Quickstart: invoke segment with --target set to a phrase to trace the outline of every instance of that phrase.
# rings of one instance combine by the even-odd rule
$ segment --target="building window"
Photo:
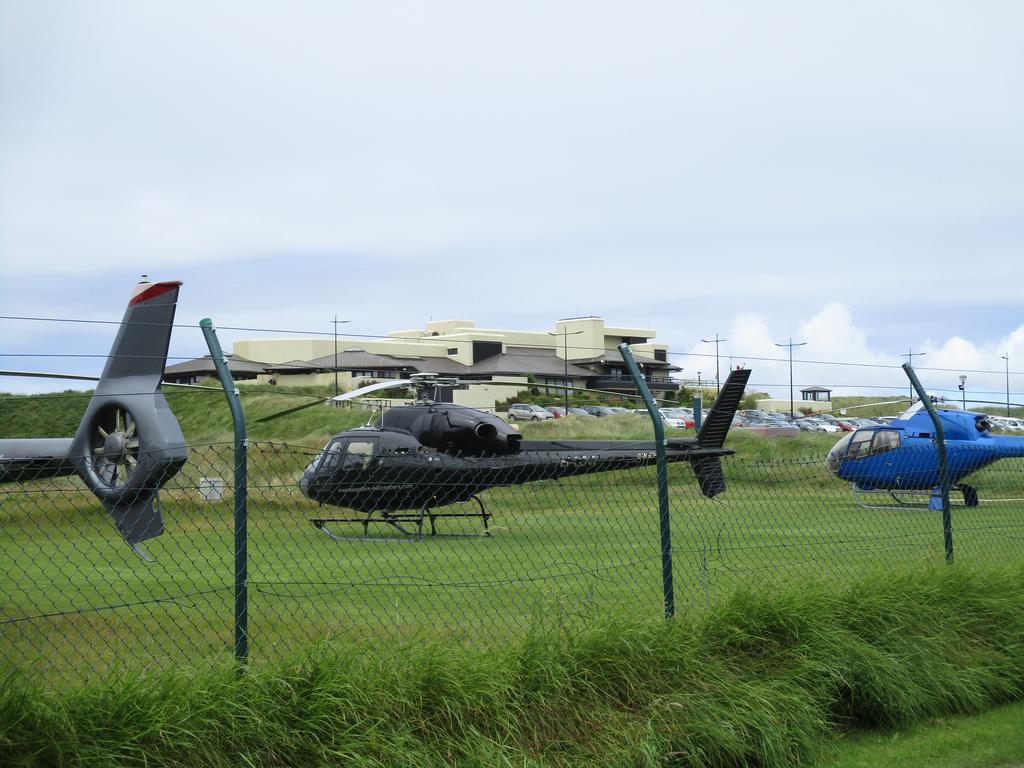
[[[454,355],[458,354],[458,348],[448,348],[447,353],[449,355]]]
[[[502,353],[502,345],[500,342],[480,341],[473,340],[473,363],[475,364],[484,360]]]

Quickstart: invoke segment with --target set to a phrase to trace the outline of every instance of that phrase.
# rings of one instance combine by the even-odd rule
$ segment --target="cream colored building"
[[[800,389],[800,399],[792,403],[793,411],[801,413],[824,413],[832,411],[831,390],[825,387],[817,386],[811,386]],[[763,399],[756,402],[756,406],[759,410],[788,412],[792,402],[788,399]]]
[[[449,320],[429,322],[424,330],[396,330],[381,338],[358,338],[339,336],[337,340],[337,352],[354,347],[369,353],[399,357],[443,358],[466,366],[471,365],[493,354],[493,345],[500,345],[500,352],[505,353],[508,347],[553,350],[556,356],[570,361],[594,359],[607,351],[615,351],[619,343],[627,341],[635,353],[666,361],[668,345],[648,341],[656,335],[653,329],[606,326],[601,317],[583,317],[558,320],[552,331],[527,331],[477,328],[472,320]],[[233,353],[242,358],[277,364],[293,361],[308,361],[335,354],[335,340],[331,337],[317,338],[286,338],[238,340],[233,345]]]
[[[550,332],[479,328],[470,320],[430,321],[423,330],[399,330],[379,338],[347,337],[249,339],[234,342],[233,356],[250,361],[260,361],[267,371],[256,378],[258,382],[303,385],[337,385],[341,392],[388,378],[400,379],[417,372],[526,385],[563,385],[632,392],[632,381],[616,347],[626,341],[653,391],[673,391],[679,386],[669,375],[679,369],[668,362],[668,344],[652,342],[655,330],[633,327],[606,326],[602,318],[593,316],[558,320]],[[480,408],[493,408],[495,400],[504,400],[517,391],[509,386],[479,386],[454,392],[455,402]]]

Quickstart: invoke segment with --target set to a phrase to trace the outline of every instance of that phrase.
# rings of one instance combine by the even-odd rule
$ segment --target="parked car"
[[[819,414],[815,414],[814,418],[819,421],[836,426],[838,431],[851,432],[855,429],[852,425],[836,418],[830,414],[824,413]]]
[[[629,409],[622,407],[608,407],[611,412],[615,414],[628,414],[631,412]]]
[[[844,420],[857,428],[875,426],[879,426],[881,422],[879,422],[873,419],[864,417],[858,417],[854,418],[847,418]]]
[[[581,407],[588,413],[593,416],[602,417],[614,415],[614,412],[608,406],[592,405],[585,405]]]
[[[778,437],[789,437],[799,433],[800,428],[792,423],[775,419],[748,419],[744,426],[753,432],[769,436]]]
[[[595,416],[584,409],[579,407],[570,407],[568,410],[569,415],[579,416],[589,418],[594,418]]]
[[[993,415],[989,415],[987,418],[996,429],[1009,432],[1024,431],[1024,424],[1018,419],[1011,417]]]
[[[817,426],[817,429],[811,429],[811,431],[817,431],[833,433],[839,433],[843,431],[838,425],[816,417],[806,417],[798,421],[808,424]],[[803,425],[797,424],[802,429],[804,429]]]
[[[663,419],[667,425],[683,429],[694,426],[694,420],[692,412],[688,413],[686,409],[680,408],[662,408],[660,411]]]
[[[818,432],[833,431],[838,431],[837,427],[827,431],[822,423],[812,419],[804,417],[797,419],[793,422],[800,430],[805,431]]]
[[[556,418],[561,418],[567,415],[567,412],[565,408],[561,406],[548,406],[544,408]]]
[[[554,415],[538,405],[518,403],[509,406],[507,419],[511,422],[519,420],[530,421],[538,421],[548,419],[553,419]]]

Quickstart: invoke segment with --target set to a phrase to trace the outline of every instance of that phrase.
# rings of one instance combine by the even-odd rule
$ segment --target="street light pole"
[[[793,383],[793,348],[797,346],[805,346],[806,342],[793,343],[791,336],[787,344],[775,343],[776,346],[788,348],[789,352],[789,370],[790,406],[790,418],[792,421],[795,417],[794,410]]]
[[[563,350],[564,372],[563,382],[564,386],[564,406],[567,416],[569,407],[569,386],[568,367],[567,344],[567,336],[580,334],[584,332],[581,330],[570,332],[565,327],[560,335],[558,332],[546,332],[550,335],[556,336],[563,335]]]
[[[1009,355],[1008,352],[1003,356],[1000,357],[1005,361],[1006,369],[1006,414],[1008,418],[1010,415],[1010,399],[1009,376],[1008,364],[1009,362]]]
[[[336,313],[333,320],[334,357],[333,361],[334,375],[334,382],[335,396],[338,396],[339,392],[338,367],[338,343],[337,326],[340,324],[351,322],[347,320],[338,321]]]
[[[959,388],[962,394],[962,410],[966,412],[966,396],[965,383],[967,379],[967,375],[959,375]]]
[[[728,340],[719,337],[716,330],[715,338],[710,340],[706,339],[700,339],[704,343],[715,343],[716,353],[715,352],[716,362],[716,395],[720,393],[720,381],[719,358],[719,343]],[[730,369],[731,367],[731,361],[730,363]]]
[[[927,355],[927,352],[922,352],[916,353],[912,352],[912,347],[908,347],[908,353],[904,355],[900,355],[908,358],[908,362],[913,368],[913,358],[917,356],[923,356]],[[914,390],[912,384],[910,390],[910,403],[913,404]]]

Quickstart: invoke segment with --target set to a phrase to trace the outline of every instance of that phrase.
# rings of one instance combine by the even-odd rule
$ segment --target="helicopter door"
[[[367,469],[376,451],[378,441],[374,439],[351,438],[347,441],[347,445],[341,446],[341,470],[346,471],[359,471]]]
[[[878,453],[888,451],[899,447],[901,443],[900,438],[900,434],[897,430],[889,429],[883,429],[876,432],[871,444],[871,453]]]

